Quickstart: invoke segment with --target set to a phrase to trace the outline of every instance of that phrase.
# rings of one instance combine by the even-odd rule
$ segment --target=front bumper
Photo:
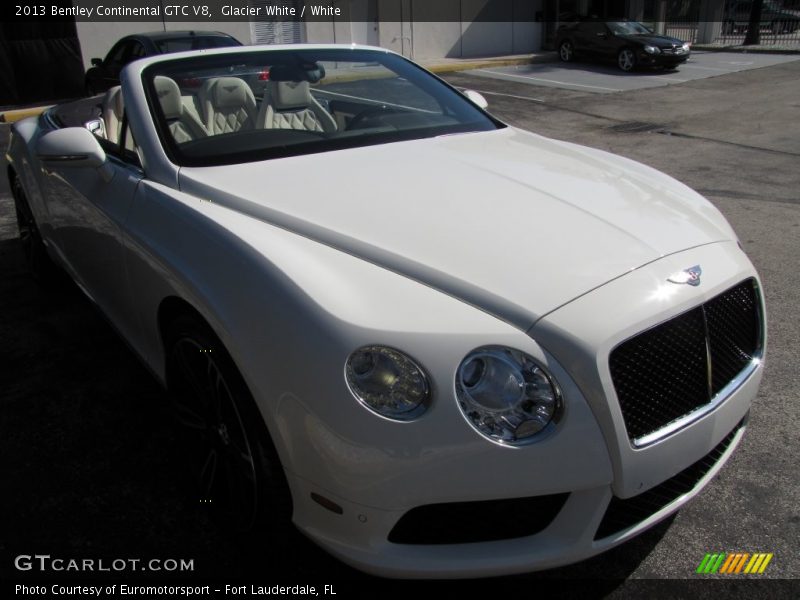
[[[360,570],[380,576],[400,578],[467,578],[506,575],[553,568],[578,562],[608,550],[635,537],[678,510],[700,492],[730,458],[744,435],[746,423],[746,417],[705,458],[710,467],[688,492],[675,496],[671,501],[628,526],[620,525],[619,513],[630,509],[642,511],[640,506],[652,502],[643,493],[640,503],[636,497],[631,505],[619,507],[610,485],[572,492],[558,514],[542,532],[531,536],[482,543],[417,545],[391,543],[387,539],[393,527],[403,515],[405,511],[386,511],[349,502],[341,498],[334,498],[344,510],[336,523],[308,498],[316,488],[308,482],[294,478],[291,482],[295,495],[301,501],[295,505],[295,520],[303,533],[342,561]],[[679,475],[664,483],[672,486]]]
[[[691,54],[691,51],[684,54],[663,54],[663,53],[654,55],[641,51],[638,56],[638,63],[643,66],[660,66],[669,68],[673,68],[687,61]]]
[[[416,356],[430,368],[439,396],[431,412],[414,424],[404,424],[403,437],[385,440],[378,450],[371,440],[358,444],[340,435],[326,443],[340,445],[338,465],[332,465],[331,474],[348,459],[361,461],[362,476],[347,479],[333,474],[326,482],[289,472],[295,506],[294,521],[305,534],[345,562],[370,573],[394,577],[467,577],[501,575],[549,568],[580,561],[626,541],[671,514],[698,493],[728,459],[742,438],[750,405],[757,392],[764,366],[759,360],[748,377],[710,412],[643,448],[634,447],[629,440],[609,372],[609,354],[621,341],[705,302],[747,278],[757,277],[748,260],[734,243],[711,244],[660,259],[575,300],[540,320],[528,333],[547,352],[539,360],[551,370],[562,387],[566,413],[554,434],[523,448],[503,447],[483,439],[468,427],[458,411],[450,385],[456,365],[436,365],[435,356]],[[565,501],[538,532],[520,537],[463,543],[399,543],[389,541],[402,519],[417,507],[440,504],[526,498],[564,494]],[[665,283],[670,275],[697,263],[703,264],[703,281],[700,287]],[[329,510],[312,498],[316,495],[334,503],[341,511]],[[667,499],[654,507],[648,493]],[[444,447],[436,447],[435,436],[442,438]],[[469,531],[472,521],[465,519],[462,526]]]

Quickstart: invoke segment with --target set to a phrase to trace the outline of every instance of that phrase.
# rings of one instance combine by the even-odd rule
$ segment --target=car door
[[[575,51],[585,56],[593,53],[592,47],[593,41],[589,38],[587,26],[590,25],[587,23],[579,23],[574,28],[571,35],[575,47]]]
[[[616,42],[615,38],[608,28],[605,23],[601,22],[586,23],[587,36],[591,41],[592,47],[592,51],[594,55],[602,58],[616,55]]]
[[[58,204],[50,208],[50,213],[59,215],[54,221],[55,233],[60,244],[64,262],[78,284],[123,333],[134,325],[130,307],[130,293],[124,261],[124,241],[122,232],[136,189],[144,175],[132,136],[124,118],[123,126],[118,145],[102,139],[101,144],[106,152],[106,164],[99,169],[87,167],[49,168],[45,172],[47,202]]]

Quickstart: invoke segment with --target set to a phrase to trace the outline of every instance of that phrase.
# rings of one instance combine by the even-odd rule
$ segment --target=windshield
[[[386,52],[354,49],[298,49],[204,55],[156,63],[145,69],[143,76],[152,115],[167,153],[176,165],[205,166],[246,162],[451,134],[489,130],[504,127],[459,93],[404,58]]]
[[[221,36],[193,36],[177,38],[156,39],[154,41],[159,53],[163,54],[194,50],[226,47],[241,46],[240,42],[232,37],[219,35]]]
[[[649,34],[652,32],[639,22],[608,22],[608,26],[614,34],[623,35],[630,35]]]

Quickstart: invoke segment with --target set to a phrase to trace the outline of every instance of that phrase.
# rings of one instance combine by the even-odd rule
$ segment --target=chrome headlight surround
[[[500,346],[486,346],[475,349],[463,359],[456,372],[455,389],[460,408],[470,424],[484,436],[499,443],[517,446],[535,441],[539,435],[559,420],[563,412],[563,401],[559,386],[550,373],[529,355],[516,349]]]
[[[390,347],[379,345],[370,345],[359,348],[350,354],[345,365],[345,379],[349,389],[355,398],[365,407],[381,416],[398,421],[408,421],[419,417],[427,408],[430,402],[431,394],[429,380],[423,369],[409,355]]]

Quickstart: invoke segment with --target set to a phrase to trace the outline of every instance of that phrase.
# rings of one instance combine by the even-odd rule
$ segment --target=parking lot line
[[[595,89],[613,92],[622,91],[618,88],[612,88],[583,84],[571,83],[555,80],[511,74],[507,73],[494,71],[487,69],[481,69],[478,71],[505,77],[516,78],[532,81],[538,81],[555,84],[561,86],[571,86],[583,88]]]
[[[523,96],[519,95],[497,92],[470,88],[481,94],[490,95],[508,97],[523,100],[536,102],[540,103],[544,103],[546,101],[543,99]]]
[[[688,79],[680,79],[662,76],[643,76],[649,78],[646,80],[653,81],[668,81],[677,83],[681,83],[689,81]]]
[[[735,71],[730,69],[725,69],[714,67],[710,67],[697,65],[685,63],[680,68],[689,68],[705,70],[717,71],[725,73],[729,73]]]

